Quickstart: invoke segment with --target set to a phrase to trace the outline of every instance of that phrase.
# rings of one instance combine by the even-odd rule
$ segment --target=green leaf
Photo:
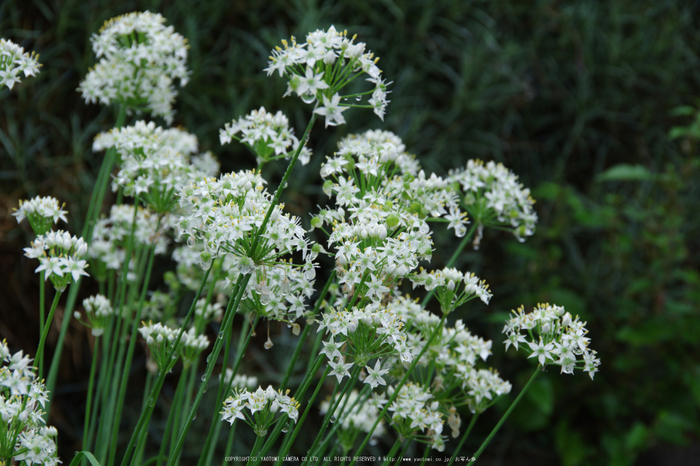
[[[669,136],[671,139],[675,139],[684,136],[689,133],[689,131],[687,127],[682,127],[676,126],[678,127],[673,127],[669,132]]]
[[[564,466],[572,466],[584,464],[588,453],[588,449],[581,433],[571,428],[567,421],[562,421],[557,426],[555,436],[556,446]]]
[[[685,433],[692,431],[693,425],[692,421],[678,413],[664,410],[660,412],[655,425],[655,432],[658,437],[671,443],[679,445],[687,445],[689,441]]]
[[[92,466],[101,466],[93,454],[88,451],[81,451],[76,454],[70,464],[70,466],[79,466],[84,457],[89,461]]]
[[[627,434],[625,437],[625,444],[626,448],[633,451],[637,451],[645,448],[647,444],[648,430],[646,426],[642,422],[637,422]]]
[[[610,181],[640,181],[652,179],[653,175],[646,167],[639,165],[620,164],[612,167],[595,177],[597,182]]]
[[[670,113],[671,115],[672,116],[689,116],[694,114],[699,111],[693,107],[689,106],[682,106],[672,109]]]

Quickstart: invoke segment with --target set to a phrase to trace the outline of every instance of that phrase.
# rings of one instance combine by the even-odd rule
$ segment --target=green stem
[[[173,432],[175,433],[179,433],[186,420],[186,414],[189,413],[190,406],[192,401],[190,395],[194,390],[195,379],[197,374],[198,360],[190,369],[188,376],[187,387],[184,393],[184,403],[183,407],[179,412],[177,424]],[[172,458],[176,442],[176,438],[171,439],[170,451],[170,455]],[[176,463],[177,465],[179,462],[179,456]]]
[[[227,440],[226,446],[224,452],[227,456],[232,449],[232,448],[237,424],[235,423],[234,422],[230,429]]]
[[[42,335],[44,330],[45,320],[45,272],[43,269],[40,273],[40,284],[39,282],[40,288],[40,311],[39,315],[40,321],[40,335]]]
[[[173,454],[169,459],[168,466],[174,466],[183,447],[185,439],[193,422],[207,386],[217,360],[223,345],[223,339],[217,338],[210,356],[205,373],[185,424],[181,432]],[[230,301],[224,316],[224,320],[222,324],[222,330],[225,334],[231,331],[231,327],[235,313],[239,306],[244,293],[251,276],[249,273],[248,275],[240,275],[234,289],[237,291],[235,299]]]
[[[387,466],[395,459],[394,456],[396,454],[403,442],[401,436],[399,436],[394,443],[384,462],[382,466]]]
[[[321,428],[317,434],[316,438],[309,451],[309,456],[319,456],[316,450],[319,442],[326,431],[331,420],[336,418],[339,420],[341,413],[336,416],[336,411],[342,401],[348,401],[348,393],[355,384],[359,376],[361,368],[360,366],[356,365],[351,376],[346,382],[340,395],[336,397],[336,395],[339,384],[336,384],[334,391],[331,397],[331,402],[329,405],[329,409],[325,414]],[[322,383],[323,379],[319,382]]]
[[[538,366],[518,396],[513,402],[506,412],[502,417],[486,439],[477,451],[473,456],[475,461],[477,460],[501,427],[505,421],[515,408],[524,395],[528,390],[540,371],[540,366]]]
[[[258,233],[251,247],[254,260],[256,257],[256,250],[261,237],[265,233],[268,222],[274,209],[279,203],[281,195],[287,184],[297,160],[305,144],[309,134],[317,118],[317,114],[313,113],[311,118],[297,148],[292,157],[285,173],[277,189],[261,225],[258,229]]]
[[[249,456],[248,463],[247,461],[247,466],[251,465],[252,458],[257,457],[257,453],[259,450],[263,442],[263,436],[257,435],[256,436],[256,440]]]
[[[457,259],[471,239],[475,232],[478,225],[474,224],[469,228],[467,233],[449,260],[445,266],[445,268],[449,268],[453,266]],[[424,309],[432,298],[434,294],[434,290],[431,290],[426,296],[421,304]]]
[[[170,443],[172,444],[176,440],[175,436],[177,432],[176,428],[179,420],[181,407],[181,401],[185,384],[187,379],[186,375],[189,369],[185,368],[180,375],[174,396],[173,397],[171,408],[169,410],[165,428],[163,433],[157,461],[157,465],[160,466],[165,456],[165,450],[168,443],[167,439],[169,435],[171,436]]]
[[[479,416],[478,412],[477,414],[473,415],[471,419],[470,423],[455,450],[447,466],[451,466],[454,462],[471,431],[477,420]]]
[[[110,147],[107,151],[100,168],[96,182],[88,208],[87,216],[82,235],[87,242],[91,242],[91,235],[95,220],[98,218],[106,192],[106,189],[109,184],[110,174],[114,165],[116,157],[116,148]],[[126,116],[126,107],[121,105],[117,118],[115,128],[120,128],[124,123]]]
[[[136,447],[136,440],[140,438],[141,432],[150,418],[156,399],[159,393],[167,371],[160,371],[158,379],[148,399],[147,408],[142,410],[137,424],[127,445],[127,449],[122,460],[122,466],[133,463],[136,455],[132,458],[132,462],[128,463],[129,458],[133,454]],[[202,293],[211,269],[211,265],[207,270],[203,277],[198,290],[193,300],[189,310],[178,335],[173,344],[170,352],[167,357],[172,358],[179,346],[184,330],[189,324],[192,319],[197,302]],[[174,459],[170,458],[169,464]]]
[[[296,424],[295,428],[285,441],[279,455],[276,465],[282,465],[282,460],[288,453],[295,439],[299,433],[306,417],[310,411],[312,402],[309,401],[304,412]],[[317,359],[310,374],[314,375],[320,367],[324,357],[321,354]],[[305,392],[313,378],[312,375],[311,377],[307,377],[306,384],[301,387],[300,392]],[[314,400],[320,391],[323,383],[319,383],[317,386],[315,391],[312,395],[311,400]],[[330,367],[327,367],[321,378],[322,382],[330,372]],[[297,399],[300,403],[303,395],[299,394]]]
[[[68,329],[75,304],[80,289],[81,277],[71,286],[69,291],[64,312],[64,318],[47,379],[46,386],[49,396],[49,405],[53,394],[65,337]],[[113,161],[108,164],[104,159],[99,172],[106,174],[102,176],[103,180],[100,185],[95,187],[90,201],[93,205],[92,212],[88,206],[88,215],[82,230],[81,236],[89,245],[91,242],[91,235],[94,222],[98,215],[104,195],[99,196],[99,204],[95,196],[98,191],[104,192],[111,170],[113,165]],[[117,119],[115,127],[119,128],[123,125],[126,117],[126,109],[121,106]]]
[[[294,370],[295,364],[298,359],[303,347],[307,340],[307,337],[311,329],[311,325],[306,325],[300,336],[296,349],[289,362],[287,365],[287,370],[281,383],[280,390],[285,391],[289,379]],[[318,314],[321,305],[335,279],[336,273],[334,269],[330,274],[330,275],[324,287],[318,297],[315,304],[313,311],[314,316]],[[316,354],[314,351],[312,354]]]
[[[119,388],[116,410],[114,412],[111,441],[110,455],[108,464],[113,464],[116,452],[118,428],[126,394],[126,388],[128,383],[137,336],[142,311],[153,267],[156,244],[151,246],[146,272],[143,278],[143,285],[138,307],[133,321],[129,344],[121,378],[121,384]],[[155,231],[159,230],[161,217],[159,216],[157,222]]]
[[[237,356],[232,368],[231,376],[227,382],[222,378],[217,395],[215,406],[219,409],[223,404],[224,399],[231,391],[233,384],[233,380],[242,361],[244,353],[248,347],[251,339],[254,333],[255,323],[250,329],[245,340],[240,338],[237,350]],[[218,438],[222,423],[217,414],[214,421],[211,425],[209,430],[203,451],[204,454],[200,457],[200,466],[210,462],[212,457],[216,441]],[[226,346],[224,359],[224,367],[228,364],[231,335],[229,331],[226,335]],[[247,332],[249,323],[247,318],[245,319],[244,326],[241,332]],[[221,373],[225,376],[226,372],[225,370]],[[256,317],[256,324],[259,317]]]
[[[37,351],[36,358],[38,361],[38,376],[40,379],[43,375],[43,366],[44,360],[43,355],[45,343],[50,329],[54,314],[56,310],[60,296],[62,295],[62,291],[56,291],[53,302],[42,332],[39,344]],[[67,316],[64,315],[64,319],[69,320]],[[48,413],[48,406],[46,410]]]
[[[92,408],[93,391],[98,358],[97,354],[99,346],[99,337],[95,338],[93,359],[91,365],[87,395],[86,408],[84,420],[83,450],[88,451],[90,450],[90,423]]]

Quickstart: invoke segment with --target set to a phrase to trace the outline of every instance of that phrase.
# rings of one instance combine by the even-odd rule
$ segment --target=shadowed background
[[[587,320],[592,344],[603,362],[594,382],[582,374],[560,376],[555,370],[539,380],[488,449],[483,464],[687,464],[700,454],[700,354],[698,219],[700,184],[696,143],[700,129],[671,133],[674,127],[689,127],[695,118],[695,110],[673,111],[680,106],[697,107],[700,76],[698,2],[652,1],[455,0],[429,1],[200,1],[196,6],[176,1],[74,1],[6,0],[0,4],[0,35],[40,54],[41,73],[0,94],[0,333],[12,347],[33,354],[38,341],[38,278],[21,250],[32,239],[26,224],[19,227],[10,215],[19,200],[48,194],[68,203],[70,231],[79,233],[102,155],[91,153],[92,137],[114,125],[115,110],[84,103],[75,89],[95,59],[88,39],[111,16],[144,9],[160,13],[189,41],[190,83],[179,92],[175,123],[198,136],[202,150],[213,150],[225,171],[253,168],[255,158],[242,147],[219,145],[218,130],[227,122],[261,106],[286,112],[300,134],[311,110],[297,99],[281,99],[287,84],[262,72],[271,49],[282,39],[332,25],[357,35],[377,57],[392,92],[384,124],[369,112],[352,109],[344,114],[349,124],[324,133],[319,123],[309,142],[316,153],[308,167],[297,168],[286,197],[287,207],[300,216],[327,202],[317,181],[318,166],[342,135],[367,129],[393,130],[420,159],[426,171],[441,175],[473,158],[503,162],[532,190],[540,220],[536,234],[521,245],[506,233],[487,232],[481,250],[465,252],[456,266],[476,272],[490,284],[494,294],[490,306],[473,306],[459,315],[476,334],[495,340],[491,364],[519,390],[532,370],[521,354],[503,353],[500,331],[509,310],[523,304],[530,310],[537,302],[554,302]],[[77,322],[68,333],[51,421],[60,431],[59,446],[64,464],[78,451],[91,342]],[[462,454],[473,452],[507,405],[506,401],[483,416]],[[432,266],[438,267],[448,259],[455,239],[438,233]],[[250,366],[275,374],[274,352],[263,353],[261,339]],[[264,173],[274,187],[285,166],[272,164]],[[295,342],[283,334],[274,349],[281,355]],[[57,334],[51,334],[47,347],[50,355]],[[161,409],[168,410],[166,386]]]

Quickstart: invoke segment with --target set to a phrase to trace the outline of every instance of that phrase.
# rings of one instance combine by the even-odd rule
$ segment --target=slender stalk
[[[149,396],[147,406],[142,410],[136,427],[128,443],[121,465],[133,464],[136,454],[130,463],[127,462],[134,452],[136,445],[136,440],[140,438],[141,433],[150,418],[156,399],[159,393],[167,371],[160,371],[159,376],[151,393]],[[211,265],[207,270],[203,277],[199,288],[195,296],[179,333],[167,358],[174,356],[185,329],[192,319],[197,301],[202,293],[211,269]]]
[[[403,459],[408,448],[411,444],[411,441],[407,441],[404,446],[401,450],[401,452],[396,460],[395,464],[402,464],[402,459]]]
[[[238,370],[244,354],[254,333],[255,323],[248,333],[245,340],[239,338],[239,343],[237,349],[237,356],[233,366],[231,376],[224,385],[225,380],[222,378],[217,395],[215,406],[218,408],[222,406],[225,396],[229,394],[233,383],[233,379]],[[214,448],[216,443],[214,439],[218,439],[219,433],[222,425],[221,420],[215,417],[216,422],[212,422],[207,437],[203,451],[205,454],[200,457],[200,465],[205,464],[210,462],[212,457]],[[224,360],[226,365],[228,362],[228,352],[230,345],[231,335],[229,331],[226,336],[226,348]],[[248,320],[246,319],[242,332],[247,331]],[[256,317],[255,324],[258,320],[258,317]],[[225,371],[221,374],[225,375]]]
[[[391,462],[395,460],[394,455],[396,455],[404,440],[399,436],[397,438],[383,463],[383,466],[388,466]]]
[[[334,424],[333,428],[327,433],[326,438],[320,446],[319,449],[320,452],[324,452],[328,445],[334,437],[338,429],[342,426],[342,421]],[[365,385],[359,395],[354,402],[350,409],[353,409],[361,400],[365,401],[369,396],[369,392],[371,391],[371,387],[369,385]],[[340,412],[337,413],[337,418],[339,419],[345,411],[349,398],[346,398],[345,404],[341,408]],[[354,443],[357,433],[353,439],[352,443]],[[320,454],[316,456],[321,456]]]
[[[58,303],[59,299],[62,294],[62,291],[56,291],[53,302],[42,332],[39,344],[37,351],[36,358],[38,361],[38,376],[41,377],[43,376],[43,370],[44,360],[43,356],[44,348],[45,344]],[[67,319],[67,316],[64,316],[64,319]]]
[[[153,266],[156,246],[155,244],[151,246],[146,272],[143,278],[143,285],[139,303],[132,325],[132,329],[128,348],[121,379],[121,384],[119,388],[117,403],[117,407],[114,413],[114,418],[112,430],[109,464],[113,464],[116,451],[118,428],[126,394],[126,388],[128,383],[133,356],[141,314],[143,308]],[[156,231],[159,230],[161,217],[159,215],[156,225]]]
[[[45,272],[44,270],[40,270],[40,283],[39,281],[40,288],[40,310],[39,314],[40,322],[40,335],[44,334],[43,333],[45,322]]]
[[[299,433],[306,417],[311,409],[311,402],[308,402],[306,408],[297,423],[291,434],[288,433],[281,450],[276,465],[282,464],[282,460],[287,454],[291,448],[291,446]],[[312,376],[307,376],[299,391],[297,401],[301,402],[303,395],[313,379],[313,375],[318,371],[323,360],[321,354],[316,360],[312,370],[308,373]],[[320,391],[322,384],[320,382],[317,386],[315,391],[312,395],[311,400],[314,400]],[[326,369],[320,379],[324,380],[330,372],[330,367],[326,367]]]
[[[175,463],[184,445],[184,441],[196,415],[197,410],[200,404],[217,360],[223,345],[223,339],[216,339],[205,373],[185,424],[181,432],[173,454],[169,459],[168,466],[174,466]],[[230,302],[224,316],[223,328],[223,332],[230,332],[234,314],[238,308],[246,287],[252,275],[247,275],[240,275],[235,287],[237,291],[235,299]]]
[[[106,193],[106,189],[109,183],[110,175],[116,159],[116,148],[110,147],[107,151],[100,168],[96,182],[88,208],[86,221],[83,226],[82,235],[85,240],[91,242],[91,235],[94,223],[98,216]],[[116,121],[115,128],[119,128],[123,126],[126,116],[126,106],[120,106]]]
[[[477,225],[473,224],[469,229],[467,233],[450,258],[444,268],[452,267],[463,250],[469,242],[476,231]],[[432,298],[434,294],[434,290],[431,290],[426,296],[421,304],[424,309]]]
[[[237,424],[235,423],[234,422],[230,429],[227,440],[226,446],[224,452],[227,455],[232,450],[235,433],[236,428]]]
[[[185,384],[186,384],[188,368],[185,368],[180,375],[174,396],[172,402],[171,409],[169,410],[165,428],[163,433],[157,461],[157,465],[160,466],[165,456],[165,450],[168,443],[168,435],[172,436],[170,440],[171,444],[177,439],[175,437],[177,432],[176,428],[179,420],[181,405],[181,401]]]
[[[312,127],[316,120],[317,114],[313,113],[311,118],[297,148],[292,157],[285,173],[273,197],[270,207],[267,211],[262,223],[258,229],[258,233],[251,246],[252,257],[256,260],[259,245],[275,206],[278,205],[282,193],[287,184],[292,171],[297,161]],[[211,355],[212,359],[209,363],[206,370],[203,382],[194,401],[190,414],[178,441],[175,451],[175,456],[170,458],[167,466],[173,466],[176,458],[179,454],[184,444],[184,438],[188,432],[200,403],[207,383],[212,374],[214,365],[220,353],[222,344],[221,340],[217,339]],[[233,314],[236,313],[246,287],[251,276],[247,275],[239,277],[240,288],[231,309],[227,309],[224,319],[225,325],[222,325],[224,332],[229,332],[233,319]]]
[[[321,428],[316,437],[316,438],[309,451],[309,456],[319,456],[316,450],[317,446],[323,435],[324,435],[329,423],[336,418],[335,413],[341,402],[348,399],[347,395],[350,390],[355,384],[358,379],[361,368],[360,366],[356,365],[350,377],[345,384],[341,394],[336,397],[337,388],[340,385],[336,384],[331,400],[333,402],[329,405],[329,409],[325,414]],[[310,400],[310,403],[314,400]]]
[[[447,466],[451,466],[454,462],[466,440],[469,435],[479,416],[478,412],[477,414],[473,415],[471,419],[470,423],[455,450]]]
[[[60,331],[59,336],[47,379],[46,384],[47,391],[49,392],[49,405],[53,394],[65,337],[68,329],[75,304],[80,289],[81,277],[78,278],[70,288],[66,302],[64,313],[64,319]],[[93,207],[88,206],[88,215],[82,230],[81,236],[89,245],[91,241],[92,231],[95,220],[98,216],[104,196],[104,192],[109,180],[109,175],[113,165],[113,161],[103,160],[98,177],[100,184],[96,184],[92,194],[90,203]],[[123,105],[119,111],[116,122],[115,128],[123,126],[126,116],[126,109]],[[113,148],[107,152],[111,151],[116,152]],[[99,191],[103,195],[97,195]]]
[[[524,395],[528,390],[536,378],[540,371],[540,365],[535,370],[525,386],[511,405],[485,440],[474,455],[475,462],[483,452],[493,438],[520,401]]]
[[[95,338],[93,356],[91,366],[87,395],[86,410],[84,420],[83,450],[89,451],[90,449],[89,435],[90,429],[90,423],[92,407],[93,391],[96,372],[98,357],[97,355],[99,346],[99,336]]]
[[[188,375],[187,386],[184,395],[184,403],[183,407],[179,412],[177,423],[173,432],[175,433],[179,433],[186,420],[186,414],[189,413],[191,402],[192,401],[190,395],[194,390],[195,379],[197,374],[198,360],[192,367]],[[170,456],[172,458],[177,438],[172,438],[170,446]],[[179,462],[179,456],[176,463],[177,465]]]
[[[247,462],[247,466],[251,465],[252,458],[256,458],[258,456],[257,454],[263,442],[263,436],[259,435],[256,435],[256,439],[253,447],[249,456],[249,458]]]

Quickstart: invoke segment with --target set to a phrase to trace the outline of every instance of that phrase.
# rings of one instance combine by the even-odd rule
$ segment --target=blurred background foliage
[[[0,3],[0,35],[40,54],[41,73],[9,91],[0,89],[0,253],[1,257],[0,330],[10,344],[32,352],[36,345],[36,277],[20,253],[29,238],[9,215],[19,199],[48,194],[67,202],[73,232],[79,231],[102,155],[91,153],[92,137],[114,124],[115,110],[84,104],[75,88],[95,60],[88,39],[106,20],[118,14],[146,10],[161,13],[189,42],[191,81],[180,93],[175,123],[198,135],[203,150],[213,150],[226,170],[253,168],[254,158],[242,148],[218,145],[218,128],[257,107],[286,111],[301,133],[310,113],[297,99],[281,99],[286,83],[263,73],[270,50],[284,38],[333,25],[354,34],[381,58],[379,65],[392,83],[389,108],[384,124],[368,112],[348,111],[348,126],[312,134],[311,144],[317,156],[294,177],[286,205],[300,215],[326,202],[314,180],[321,161],[341,136],[369,128],[395,131],[427,169],[442,175],[473,157],[505,163],[532,190],[540,220],[536,235],[522,245],[506,234],[488,232],[480,250],[464,253],[459,266],[476,272],[490,283],[495,295],[489,307],[472,309],[463,316],[472,330],[495,341],[492,364],[519,389],[528,375],[522,355],[502,352],[500,330],[509,309],[544,302],[558,303],[588,321],[592,343],[604,363],[595,381],[553,373],[541,378],[490,448],[487,464],[688,464],[700,455],[700,349],[699,164],[700,3],[668,0],[561,1],[549,0],[422,0],[282,1],[204,0],[200,1],[6,0]],[[84,342],[72,340],[60,375],[67,384],[87,378]],[[69,459],[78,445],[69,406],[61,405],[54,414]],[[433,267],[446,262],[455,239],[438,235]],[[266,168],[272,187],[283,166]],[[493,423],[475,431],[472,449]],[[64,388],[65,393],[85,394],[83,385]]]

